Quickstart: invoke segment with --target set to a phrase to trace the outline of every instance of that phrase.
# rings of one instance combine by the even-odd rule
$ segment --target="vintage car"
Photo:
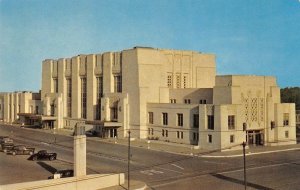
[[[35,154],[34,154],[28,159],[34,160],[32,161],[41,160],[48,160],[53,161],[51,160],[56,160],[57,156],[57,153],[48,153],[47,150],[41,150]]]
[[[0,151],[6,152],[14,147],[13,140],[7,136],[0,136]]]
[[[35,148],[28,147],[24,145],[16,145],[18,146],[14,146],[12,149],[8,150],[7,149],[7,154],[18,155],[33,155],[35,150]]]

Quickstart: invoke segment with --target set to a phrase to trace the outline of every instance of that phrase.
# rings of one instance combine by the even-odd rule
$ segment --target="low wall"
[[[30,182],[19,183],[6,185],[1,185],[0,188],[2,190],[58,190],[94,190],[110,187],[124,184],[125,180],[124,172],[119,174],[96,174],[78,177],[74,177],[57,179],[46,180]]]

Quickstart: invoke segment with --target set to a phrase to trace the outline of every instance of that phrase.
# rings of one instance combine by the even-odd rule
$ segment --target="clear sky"
[[[35,92],[41,88],[41,66],[42,60],[49,58],[57,59],[82,54],[98,53],[110,51],[118,51],[136,46],[148,46],[158,48],[193,50],[208,53],[214,53],[217,57],[217,74],[236,74],[269,75],[276,76],[279,87],[300,86],[300,0],[84,0],[80,1],[72,0],[0,0],[0,91],[30,90]]]

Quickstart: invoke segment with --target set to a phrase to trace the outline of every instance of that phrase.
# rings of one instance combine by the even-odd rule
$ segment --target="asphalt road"
[[[243,161],[242,157],[230,158],[203,158],[186,156],[132,147],[132,161],[130,166],[131,170],[131,179],[145,182],[151,189],[244,189],[243,172]],[[52,162],[47,161],[40,163],[25,160],[27,156],[16,156],[11,159],[12,156],[0,153],[0,162],[1,166],[0,175],[0,184],[45,179],[52,174],[54,169],[66,169],[72,167],[73,159],[73,138],[71,137],[8,126],[0,126],[0,135],[10,135],[18,144],[25,144],[36,147],[37,150],[42,149],[57,152],[59,160]],[[247,156],[247,189],[300,189],[300,151],[289,151],[285,152]],[[96,141],[92,140],[87,140],[87,167],[88,173],[115,173],[124,172],[127,176],[127,146]],[[12,173],[10,168],[16,166]]]

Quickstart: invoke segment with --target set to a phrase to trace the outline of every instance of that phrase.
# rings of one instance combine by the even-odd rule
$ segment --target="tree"
[[[300,87],[287,87],[289,88],[285,88],[281,89],[281,99],[282,103],[295,103],[296,105],[296,110],[300,110]]]

